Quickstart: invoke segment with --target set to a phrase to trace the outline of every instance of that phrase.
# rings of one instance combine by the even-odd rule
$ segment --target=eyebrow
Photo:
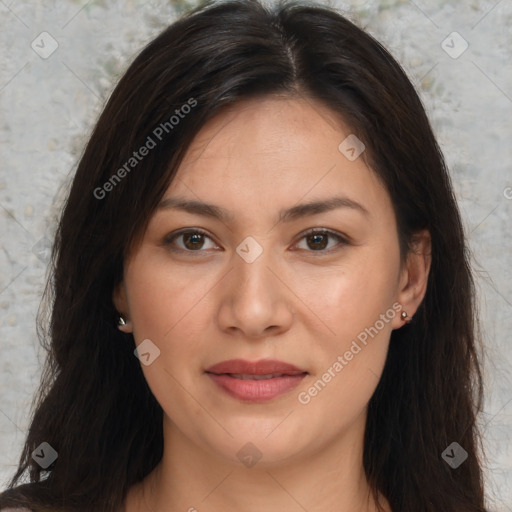
[[[336,196],[329,199],[314,201],[297,205],[280,211],[277,218],[276,223],[290,222],[308,216],[322,213],[340,208],[349,208],[361,213],[366,217],[370,216],[369,211],[361,204],[347,197],[341,196]],[[176,209],[203,216],[214,218],[224,222],[231,222],[235,219],[235,215],[230,211],[218,206],[200,201],[186,199],[175,197],[169,197],[161,201],[157,208],[158,210],[169,209]]]

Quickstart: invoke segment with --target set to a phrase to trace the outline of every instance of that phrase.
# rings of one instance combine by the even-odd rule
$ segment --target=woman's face
[[[401,267],[395,217],[389,196],[377,178],[357,154],[360,149],[351,138],[338,148],[351,133],[327,108],[311,100],[268,97],[233,105],[206,124],[196,137],[146,231],[142,243],[127,257],[123,282],[113,296],[117,308],[129,320],[123,330],[132,331],[141,356],[142,369],[152,391],[164,411],[164,435],[182,439],[187,445],[227,461],[247,463],[246,455],[266,465],[310,456],[341,439],[361,439],[367,404],[382,374],[391,330],[402,327],[401,306],[411,317],[425,292],[407,267]],[[279,367],[218,367],[216,376],[206,371],[217,363],[241,358],[250,362],[270,359],[296,366],[298,373]],[[269,379],[254,379],[254,372],[275,375]]]

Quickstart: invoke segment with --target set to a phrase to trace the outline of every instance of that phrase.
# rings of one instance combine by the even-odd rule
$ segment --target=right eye
[[[197,228],[192,229],[187,229],[176,232],[166,236],[163,242],[164,245],[169,247],[171,251],[186,252],[203,252],[205,239],[207,239],[213,242],[211,238],[206,232]],[[178,240],[182,243],[177,243]]]

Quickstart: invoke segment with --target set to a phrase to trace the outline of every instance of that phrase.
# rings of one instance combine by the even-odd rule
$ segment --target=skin
[[[228,108],[209,121],[196,136],[164,198],[179,197],[211,203],[230,211],[234,218],[224,221],[171,208],[156,210],[140,244],[126,257],[123,283],[113,293],[114,304],[128,322],[119,329],[133,333],[137,345],[148,338],[160,349],[160,356],[142,370],[153,393],[164,410],[164,454],[161,464],[141,483],[129,489],[124,512],[200,511],[236,510],[246,512],[376,511],[362,466],[363,440],[367,406],[381,376],[392,330],[406,324],[398,312],[308,404],[299,403],[298,394],[309,389],[348,350],[359,333],[373,324],[398,301],[411,318],[424,297],[430,264],[430,238],[427,231],[419,232],[416,248],[401,265],[394,212],[388,192],[361,157],[350,162],[337,148],[352,131],[324,106],[312,99],[272,96],[244,101]],[[297,388],[264,404],[242,402],[223,393],[204,372],[210,365],[232,358],[254,360],[272,358],[291,363],[310,373]],[[341,194],[363,205],[368,215],[348,206],[276,224],[278,211],[309,201],[327,199]],[[253,237],[264,251],[249,264],[235,250],[247,236]],[[245,467],[236,453],[250,441],[263,456],[253,467]],[[195,239],[183,235],[174,240],[175,251],[163,239],[183,228],[202,228],[209,236]],[[346,244],[333,237],[314,239],[303,234],[309,228],[329,229],[348,239]],[[383,499],[383,509],[390,512],[389,504]]]

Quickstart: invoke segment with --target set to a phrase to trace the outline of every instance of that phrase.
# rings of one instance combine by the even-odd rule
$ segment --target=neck
[[[138,488],[138,506],[132,509],[142,512],[216,512],[220,510],[237,510],[245,512],[279,512],[283,510],[317,512],[328,510],[339,512],[379,512],[367,482],[362,462],[363,444],[362,430],[358,424],[342,437],[326,444],[321,451],[296,455],[288,459],[264,463],[264,456],[252,467],[234,463],[191,442],[189,438],[183,435],[170,420],[164,419],[164,454],[161,462]],[[389,504],[381,497],[384,512],[390,512]],[[364,414],[359,421],[365,421]],[[133,512],[130,507],[125,512]]]

